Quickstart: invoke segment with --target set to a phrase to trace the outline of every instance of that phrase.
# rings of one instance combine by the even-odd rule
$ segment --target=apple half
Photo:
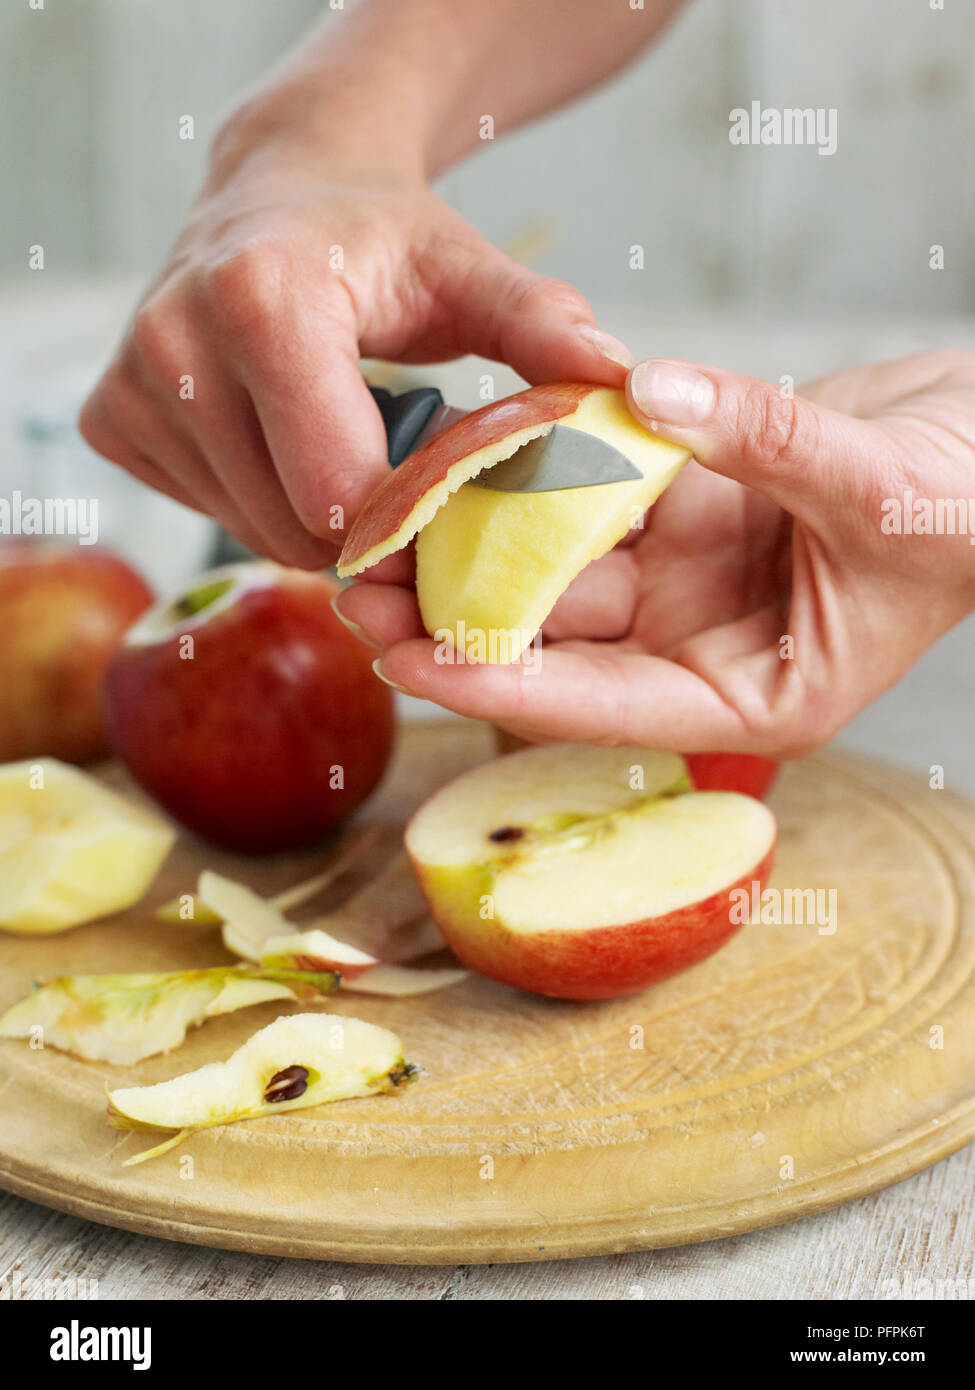
[[[536,386],[469,414],[406,459],[374,492],[351,528],[337,568],[341,578],[359,574],[416,538],[416,587],[423,623],[430,636],[443,636],[469,660],[503,663],[517,660],[573,578],[592,561],[607,552],[636,524],[689,458],[688,452],[647,432],[633,419],[621,390],[576,383]],[[638,480],[542,493],[515,493],[467,484],[480,473],[513,456],[524,445],[551,432],[556,424],[592,435],[623,453],[644,475]]]
[[[497,980],[544,995],[594,1000],[633,992],[695,964],[718,949],[737,929],[731,893],[755,881],[764,884],[771,866],[776,836],[775,818],[763,803],[735,792],[695,792],[683,759],[677,754],[575,744],[558,744],[523,750],[478,767],[440,789],[417,812],[407,827],[406,845],[439,928],[461,962]]]
[[[402,1044],[394,1033],[360,1019],[325,1014],[299,1014],[280,1018],[253,1035],[225,1061],[212,1063],[157,1084],[109,1091],[109,1121],[116,1128],[176,1130],[165,1142],[126,1161],[130,1165],[164,1152],[190,1132],[235,1121],[390,1091],[414,1079],[418,1069],[404,1060]]]

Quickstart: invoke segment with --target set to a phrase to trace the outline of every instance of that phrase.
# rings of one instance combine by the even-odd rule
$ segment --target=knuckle
[[[179,349],[174,317],[165,301],[149,300],[139,308],[132,323],[129,338],[136,359],[154,372],[168,375],[179,369],[180,361]]]
[[[741,401],[737,423],[739,438],[746,450],[773,467],[784,467],[796,462],[800,453],[810,453],[814,447],[814,441],[810,437],[810,426],[803,423],[803,416],[795,398],[783,395],[772,386],[756,385],[748,388]]]
[[[288,255],[280,248],[264,244],[245,249],[214,263],[206,272],[206,290],[210,306],[230,329],[251,332],[278,317],[288,282]]]
[[[527,313],[542,312],[555,308],[572,310],[583,316],[591,314],[591,308],[585,296],[570,283],[552,278],[534,276],[521,282],[515,292],[515,308]]]
[[[85,442],[98,453],[105,453],[114,438],[114,434],[107,424],[108,419],[103,402],[103,387],[98,387],[86,400],[81,409],[78,420],[78,430]]]
[[[843,727],[846,721],[842,712],[845,707],[836,690],[827,684],[820,688],[811,688],[805,683],[802,688],[794,690],[790,698],[779,701],[771,712],[764,740],[773,755],[790,760],[800,759],[815,752],[830,742]]]

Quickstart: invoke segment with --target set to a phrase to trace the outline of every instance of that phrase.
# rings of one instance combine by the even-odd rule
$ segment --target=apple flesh
[[[0,928],[27,934],[53,933],[123,910],[142,898],[176,838],[173,828],[109,790],[80,769],[50,758],[0,765]]]
[[[693,785],[697,790],[734,791],[760,799],[764,798],[775,782],[779,769],[779,762],[759,755],[743,753],[704,752],[683,755]],[[503,754],[534,746],[526,740],[496,725],[494,733],[497,751]]]
[[[327,578],[263,563],[228,566],[200,577],[180,595],[157,606],[131,630],[109,667],[105,688],[106,715],[114,745],[139,783],[185,826],[226,848],[252,853],[299,848],[316,842],[353,812],[375,788],[385,770],[393,744],[394,720],[392,692],[373,674],[371,652],[343,626],[329,605],[336,588]]]
[[[421,807],[407,827],[406,845],[439,928],[461,962],[491,977],[543,995],[594,1000],[633,992],[695,964],[718,949],[738,928],[732,917],[732,891],[769,875],[776,834],[774,817],[762,803],[733,792],[694,792],[683,758],[675,754],[564,744],[529,749],[476,768],[440,790]]]
[[[140,576],[126,563],[102,549],[64,549],[39,543],[0,543],[0,647],[3,653],[0,687],[0,762],[45,756],[79,764],[105,757],[111,752],[101,708],[101,686],[107,663],[127,628],[152,604],[153,594]]]
[[[241,1120],[394,1090],[414,1078],[417,1069],[404,1060],[402,1045],[394,1033],[359,1019],[326,1014],[300,1014],[280,1018],[255,1034],[225,1061],[212,1063],[154,1085],[109,1091],[109,1118],[114,1127],[178,1131],[171,1140],[128,1161],[136,1162],[164,1151],[188,1132]]]
[[[37,986],[31,995],[10,1007],[0,1019],[0,1037],[21,1038],[42,1037],[43,1043],[83,1058],[124,1065],[170,1050],[183,1042],[188,1029],[218,1015],[269,1001],[309,1000],[333,994],[339,983],[337,974],[239,966],[224,966],[190,971],[63,977]]]
[[[430,636],[442,636],[470,660],[504,663],[518,660],[563,591],[586,565],[609,550],[635,525],[688,459],[688,452],[645,431],[630,414],[622,391],[573,382],[534,387],[472,413],[421,448],[383,481],[353,525],[339,561],[339,576],[355,575],[417,538],[417,592],[423,623]],[[550,432],[556,424],[592,435],[623,453],[643,474],[639,480],[542,493],[516,493],[465,484],[482,472],[512,456],[525,444]]]

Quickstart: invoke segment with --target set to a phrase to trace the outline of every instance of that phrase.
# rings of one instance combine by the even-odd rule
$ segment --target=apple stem
[[[195,616],[230,591],[234,583],[232,578],[203,585],[191,591],[174,601],[173,607],[175,615],[179,617],[191,617]]]

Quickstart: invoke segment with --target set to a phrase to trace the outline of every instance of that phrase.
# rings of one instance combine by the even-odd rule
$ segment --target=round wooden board
[[[10,1040],[0,1044],[0,1185],[41,1203],[118,1227],[177,1240],[280,1255],[384,1263],[494,1262],[571,1257],[699,1241],[795,1219],[895,1182],[951,1153],[975,1136],[975,807],[912,776],[876,763],[830,755],[786,768],[772,799],[781,830],[773,887],[837,890],[837,930],[821,933],[815,925],[752,925],[702,966],[636,997],[590,1005],[545,1000],[474,978],[452,990],[400,1001],[341,994],[327,1007],[392,1027],[426,1075],[407,1092],[207,1130],[146,1165],[125,1169],[121,1160],[147,1146],[146,1135],[116,1132],[105,1124],[104,1085],[150,1083],[225,1056],[282,1010],[269,1004],[206,1023],[175,1053],[116,1070]],[[271,892],[311,871],[307,855],[257,864],[219,855],[186,841],[173,853],[144,908],[47,940],[3,936],[0,1005],[22,997],[33,977],[97,971],[191,967],[227,959],[213,931],[152,921],[147,908],[193,884],[201,864],[224,868]],[[490,729],[454,721],[406,728],[394,768],[369,815],[401,818],[434,785],[493,752]]]

